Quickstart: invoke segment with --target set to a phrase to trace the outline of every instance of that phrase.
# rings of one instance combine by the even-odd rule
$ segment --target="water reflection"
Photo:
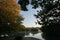
[[[34,36],[30,31],[29,35],[25,35],[25,37],[32,37],[44,40],[41,35],[41,33],[34,34]]]

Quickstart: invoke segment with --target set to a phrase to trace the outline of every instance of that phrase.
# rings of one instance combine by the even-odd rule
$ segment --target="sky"
[[[36,11],[42,9],[39,7],[36,9],[32,9],[32,5],[28,4],[30,5],[27,5],[28,11],[24,11],[20,10],[20,14],[22,15],[24,19],[23,24],[25,27],[40,27],[42,26],[35,23],[37,20],[34,15],[35,14],[38,12]],[[17,0],[17,1],[18,1],[19,0]]]
[[[25,18],[24,19],[23,24],[27,27],[38,27],[39,26],[40,28],[40,25],[39,25],[35,23],[37,20],[34,15],[35,14],[38,12],[36,11],[42,9],[40,7],[36,9],[32,9],[32,5],[29,4],[27,7],[28,9],[28,11],[24,11],[20,10],[21,15]]]
[[[39,27],[41,26],[35,23],[37,20],[34,15],[35,14],[38,12],[36,11],[42,9],[40,7],[36,9],[32,9],[32,5],[29,4],[27,7],[28,9],[28,11],[23,11],[21,10],[20,12],[21,14],[24,18],[23,24],[27,27]]]

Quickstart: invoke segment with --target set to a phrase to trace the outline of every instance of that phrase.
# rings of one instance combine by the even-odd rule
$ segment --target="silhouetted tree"
[[[43,33],[42,34],[43,38],[45,38],[47,40],[60,40],[60,28],[59,30],[60,26],[60,13],[59,15],[60,11],[60,1],[55,1],[49,0],[51,1],[46,1],[46,2],[42,4],[44,4],[41,11],[36,14],[38,15],[35,15],[37,19],[38,18],[40,20],[37,20],[38,24],[42,25],[41,30]]]
[[[36,28],[31,28],[31,32],[33,35],[38,33],[38,29]]]
[[[37,19],[38,24],[42,25],[41,29],[43,38],[45,38],[47,40],[60,40],[60,0],[31,0],[31,5],[33,5],[33,8],[37,8],[39,5],[41,8],[40,12],[39,10],[37,14],[35,14],[35,15],[38,20]],[[20,2],[20,1],[19,0],[19,2]]]
[[[29,0],[19,0],[19,2],[18,2],[21,6],[21,10],[27,11],[28,9],[27,10],[26,5],[30,4],[29,3]]]

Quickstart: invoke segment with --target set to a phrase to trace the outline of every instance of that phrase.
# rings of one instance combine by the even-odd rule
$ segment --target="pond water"
[[[34,34],[34,35],[31,33],[28,34],[30,35],[25,35],[25,37],[32,37],[44,40],[41,35],[41,33]]]

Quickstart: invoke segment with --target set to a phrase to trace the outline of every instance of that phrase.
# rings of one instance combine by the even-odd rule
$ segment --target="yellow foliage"
[[[21,28],[24,29],[24,26],[21,26],[21,23],[18,23],[18,21],[21,22],[23,20],[23,17],[19,14],[20,5],[19,4],[17,4],[15,0],[3,0],[0,2],[0,14],[1,16],[0,16],[0,20],[6,20],[8,23],[11,23],[9,25],[10,28],[13,29],[15,32],[16,30],[20,30]],[[7,20],[6,19],[7,19]],[[19,28],[20,28],[20,29]]]

